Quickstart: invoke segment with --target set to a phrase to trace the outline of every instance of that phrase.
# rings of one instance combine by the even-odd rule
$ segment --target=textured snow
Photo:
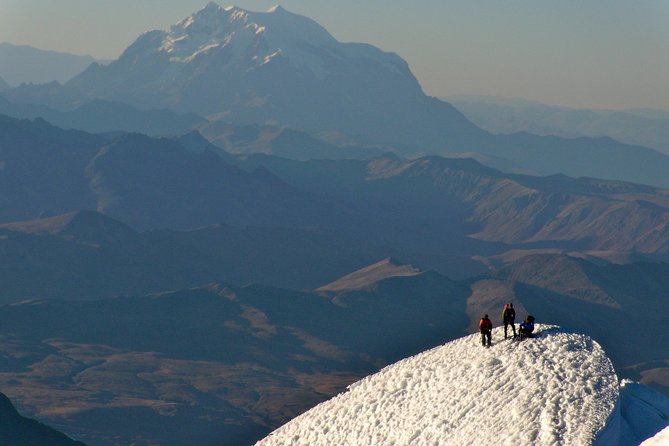
[[[652,436],[669,424],[669,400],[664,395],[642,384],[623,379],[620,391],[620,408],[615,415],[619,415],[620,421],[615,419],[611,420],[612,427],[619,426],[619,445],[637,445],[647,438]],[[664,443],[669,446],[669,442]]]
[[[665,446],[669,445],[669,427],[667,427],[654,436],[641,443],[641,446]]]
[[[570,333],[553,326],[537,325],[539,337],[521,342],[501,339],[503,335],[499,329],[493,330],[493,348],[486,349],[479,345],[479,335],[471,335],[399,362],[351,386],[348,391],[316,407],[285,425],[257,444],[262,446],[281,445],[404,445],[421,446],[474,444],[472,439],[483,438],[487,443],[503,445],[592,445],[614,414],[619,396],[619,383],[611,362],[597,343],[585,335]]]
[[[278,5],[265,12],[253,12],[234,6],[223,7],[213,2],[172,26],[168,30],[146,33],[129,48],[133,61],[157,54],[166,56],[171,65],[164,75],[164,81],[175,79],[188,72],[184,68],[200,61],[206,64],[213,58],[221,65],[248,72],[283,60],[300,71],[307,72],[319,79],[327,78],[329,64],[334,60],[342,59],[355,61],[369,59],[397,73],[404,74],[405,64],[396,54],[385,53],[370,45],[338,42],[328,31],[312,19],[287,11]]]
[[[323,69],[323,59],[313,52],[303,50],[304,46],[319,47],[335,44],[336,40],[323,28],[311,19],[287,12],[277,5],[266,12],[252,12],[233,6],[224,7],[212,2],[194,14],[172,26],[163,39],[159,50],[169,54],[171,62],[188,63],[210,50],[229,47],[234,55],[230,60],[231,64],[244,62],[249,48],[253,48],[254,59],[259,67],[279,55],[290,54],[289,62],[300,68],[306,68],[319,75]]]

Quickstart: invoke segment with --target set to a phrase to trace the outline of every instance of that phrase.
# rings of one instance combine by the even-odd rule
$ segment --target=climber
[[[519,329],[520,339],[527,337],[531,338],[534,330],[534,322],[535,318],[529,314],[525,320],[525,321],[521,322]]]
[[[515,311],[512,303],[509,303],[504,306],[503,314],[504,332],[504,338],[507,339],[507,329],[510,324],[513,330],[513,335],[514,339],[517,336],[515,326]]]
[[[493,325],[491,320],[489,319],[488,314],[485,314],[481,320],[480,319],[479,327],[481,335],[481,342],[484,347],[491,347],[491,334]]]

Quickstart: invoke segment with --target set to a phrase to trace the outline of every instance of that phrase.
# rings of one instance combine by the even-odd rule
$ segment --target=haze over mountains
[[[10,86],[17,86],[23,83],[43,84],[53,82],[65,83],[98,60],[90,56],[82,56],[59,52],[39,49],[25,45],[16,45],[5,42],[0,44],[0,75]]]
[[[476,126],[450,104],[427,96],[401,57],[364,44],[340,43],[316,22],[277,7],[261,14],[212,3],[167,30],[146,32],[110,65],[94,64],[65,84],[25,85],[2,92],[0,104],[0,386],[27,413],[90,445],[249,444],[350,384],[388,364],[474,331],[481,314],[490,313],[497,326],[502,305],[513,300],[520,318],[526,314],[588,334],[603,345],[620,377],[638,380],[669,395],[669,351],[653,331],[633,328],[669,322],[669,157],[657,151],[604,138],[566,138],[518,133],[497,136]]]
[[[94,64],[64,85],[25,86],[3,93],[12,102],[45,104],[60,109],[71,110],[96,99],[119,101],[141,108],[170,108],[178,112],[194,112],[211,120],[240,125],[268,124],[311,132],[335,132],[355,139],[358,146],[372,143],[390,145],[397,152],[405,155],[474,152],[507,161],[496,166],[510,165],[514,170],[542,174],[563,173],[574,176],[601,177],[669,187],[665,173],[669,168],[669,157],[651,150],[606,139],[568,139],[518,134],[495,136],[474,125],[450,104],[425,95],[405,61],[395,54],[383,52],[369,45],[338,42],[322,27],[308,18],[291,13],[279,7],[260,13],[211,4],[165,31],[153,31],[143,34],[115,61],[105,66]],[[222,137],[210,127],[207,137],[213,141]]]
[[[288,160],[262,154],[237,158],[192,138],[173,140],[134,135],[98,135],[58,129],[42,121],[2,119],[3,225],[0,229],[0,261],[3,265],[3,301],[9,303],[28,298],[93,299],[90,303],[13,304],[0,309],[10,357],[30,352],[33,369],[42,371],[53,359],[38,352],[62,347],[41,341],[56,338],[88,346],[60,352],[87,365],[93,349],[121,367],[153,368],[167,359],[145,357],[145,351],[162,352],[177,361],[207,361],[212,364],[174,362],[189,371],[210,367],[216,377],[244,371],[219,364],[215,350],[206,357],[182,357],[219,338],[221,352],[228,348],[232,334],[213,334],[212,327],[232,315],[229,309],[203,310],[216,318],[207,325],[192,295],[191,287],[226,279],[235,283],[258,282],[331,293],[326,298],[263,286],[241,287],[220,284],[238,296],[251,292],[259,300],[255,310],[239,309],[242,319],[257,325],[256,337],[269,330],[262,321],[291,314],[300,315],[297,327],[316,339],[368,358],[359,363],[329,363],[304,371],[299,379],[333,383],[323,391],[292,382],[288,388],[301,389],[291,412],[283,412],[285,387],[275,387],[287,369],[267,365],[253,385],[273,394],[269,422],[252,421],[258,412],[238,409],[225,413],[233,425],[199,422],[229,397],[193,413],[178,408],[177,415],[164,415],[158,407],[173,398],[159,392],[148,395],[150,403],[127,402],[141,382],[117,388],[104,379],[109,398],[119,399],[112,412],[124,417],[141,407],[144,434],[165,445],[166,437],[187,441],[164,427],[174,423],[196,425],[204,437],[255,439],[376,367],[464,333],[479,314],[513,299],[519,312],[532,311],[546,321],[568,325],[594,334],[606,346],[620,371],[664,390],[669,353],[655,343],[652,334],[635,336],[633,343],[614,325],[638,324],[665,312],[669,272],[665,263],[606,264],[608,259],[666,258],[667,191],[628,183],[505,174],[470,160],[429,157],[408,161],[389,154],[372,160]],[[100,298],[182,289],[183,301],[178,309],[129,311],[137,316],[128,327],[151,327],[148,321],[181,320],[187,307],[197,311],[183,350],[177,350],[161,324],[152,332],[120,330],[131,335],[116,341],[110,323],[97,320],[95,314],[113,314],[115,325],[139,299],[95,301]],[[136,426],[109,425],[108,401],[92,404],[75,389],[67,404],[79,415],[69,418],[67,432],[94,444],[107,444],[112,433],[133,439]],[[16,375],[28,365],[5,374],[9,395],[43,408],[60,398],[49,390],[61,379],[51,375],[35,397],[24,394],[33,377]],[[432,268],[458,278],[484,273],[490,267],[488,275],[459,283],[434,272],[418,273]],[[98,212],[72,210],[97,209],[147,231],[139,232]],[[65,420],[46,408],[40,418],[62,424]],[[603,265],[558,254],[575,250]],[[390,260],[363,268],[391,255],[409,260],[413,267]],[[286,338],[286,348],[297,348],[306,338]],[[331,325],[339,308],[345,308],[343,325]],[[288,296],[301,296],[294,310],[287,310]],[[304,302],[312,300],[328,307],[309,310]],[[406,304],[409,295],[416,315],[408,316]],[[247,392],[240,381],[229,395]],[[93,332],[84,331],[83,321],[92,321]],[[46,331],[36,333],[33,321]],[[360,267],[360,272],[336,280]],[[272,341],[262,349],[277,349]],[[86,387],[95,395],[103,389]],[[40,317],[31,310],[45,309]]]
[[[555,135],[565,137],[598,137],[607,136],[626,143],[649,147],[665,153],[669,153],[669,111],[645,109],[611,110],[572,109],[548,105],[537,102],[519,99],[473,96],[452,96],[445,99],[452,103],[471,120],[479,126],[491,132],[501,133],[527,132],[539,135]]]
[[[663,256],[667,254],[668,194],[666,190],[620,182],[582,179],[576,180],[564,176],[540,177],[505,174],[471,160],[434,157],[406,160],[390,155],[368,160],[317,160],[302,162],[267,156],[255,156],[237,160],[206,150],[196,153],[172,139],[155,139],[135,134],[113,137],[61,130],[41,121],[30,122],[5,118],[2,122],[5,143],[0,147],[5,161],[3,176],[6,187],[0,198],[6,204],[0,212],[0,222],[28,220],[84,209],[96,209],[137,229],[168,228],[187,230],[220,223],[242,226],[316,227],[330,229],[379,244],[387,243],[413,251],[443,247],[469,254],[479,249],[501,252],[496,243],[517,246],[591,250],[629,251]]]
[[[24,104],[15,104],[0,96],[0,113],[20,119],[30,119],[41,118],[56,126],[66,129],[76,129],[94,133],[117,132],[136,132],[154,136],[172,136],[186,134],[206,121],[195,114],[178,114],[166,109],[154,110],[140,110],[129,105],[117,102],[95,99],[72,110],[60,111],[44,105]]]
[[[273,122],[299,129],[318,130],[335,130],[369,139],[402,142],[404,131],[416,126],[413,133],[425,132],[427,136],[445,133],[435,125],[448,126],[450,131],[479,133],[477,129],[449,105],[425,96],[407,64],[395,54],[383,52],[369,45],[340,43],[316,22],[278,7],[264,13],[253,13],[235,7],[225,8],[211,4],[165,31],[152,31],[141,36],[118,59],[107,67],[93,66],[65,85],[62,97],[75,99],[81,97],[116,98],[136,105],[172,108],[206,115],[221,114],[233,123],[243,124]]]

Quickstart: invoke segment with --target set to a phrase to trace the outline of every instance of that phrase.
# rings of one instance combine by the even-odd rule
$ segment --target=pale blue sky
[[[669,109],[669,0],[444,0],[285,0],[280,2],[287,10],[311,17],[323,25],[339,40],[368,42],[388,51],[394,51],[406,59],[427,93],[436,96],[455,94],[476,94],[523,97],[566,106],[610,108],[649,107]],[[164,29],[205,5],[207,0],[0,0],[0,40],[42,48],[91,55],[102,58],[115,58],[142,32],[152,29]],[[233,3],[248,10],[267,10],[276,0],[238,0]],[[224,6],[232,3],[219,1]]]

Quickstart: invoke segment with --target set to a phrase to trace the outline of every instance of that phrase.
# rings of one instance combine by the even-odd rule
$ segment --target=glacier
[[[521,341],[513,339],[504,340],[500,328],[493,330],[493,347],[482,348],[477,334],[455,340],[392,365],[350,386],[347,391],[299,416],[258,442],[256,446],[395,445],[427,446],[472,444],[478,439],[502,445],[608,445],[617,446],[637,445],[669,424],[669,399],[645,386],[628,381],[620,381],[609,359],[597,342],[588,336],[549,325],[537,325],[537,337]]]

